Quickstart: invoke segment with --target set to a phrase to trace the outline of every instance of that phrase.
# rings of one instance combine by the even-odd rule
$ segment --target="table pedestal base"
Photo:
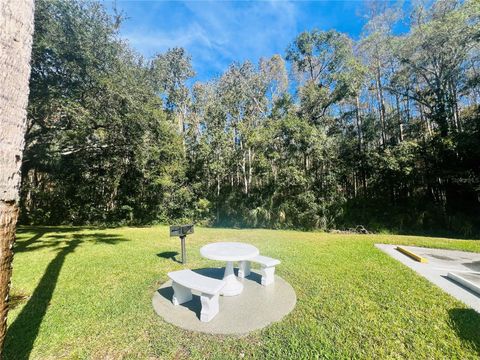
[[[225,271],[223,279],[226,283],[221,291],[221,295],[226,296],[235,296],[240,294],[243,290],[243,284],[237,280],[234,273],[233,262],[228,261],[226,264]]]

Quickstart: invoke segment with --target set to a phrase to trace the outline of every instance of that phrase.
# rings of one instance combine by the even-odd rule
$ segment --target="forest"
[[[191,57],[183,48],[174,48],[147,59],[137,53],[119,33],[126,14],[108,11],[102,3],[64,0],[37,0],[36,5],[27,129],[22,170],[21,217],[22,224],[127,225],[185,222],[214,226],[308,229],[347,229],[361,224],[371,231],[414,232],[448,232],[471,236],[480,232],[480,2],[473,0],[416,1],[408,7],[387,2],[370,2],[365,7],[366,23],[358,40],[335,30],[312,29],[297,35],[283,54],[262,58],[256,62],[232,63],[224,73],[203,83],[196,81]]]

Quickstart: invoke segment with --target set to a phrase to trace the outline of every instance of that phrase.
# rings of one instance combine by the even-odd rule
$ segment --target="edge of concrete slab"
[[[462,285],[476,293],[480,295],[480,286],[479,286],[465,278],[461,276],[461,274],[453,272],[448,272],[447,277]]]

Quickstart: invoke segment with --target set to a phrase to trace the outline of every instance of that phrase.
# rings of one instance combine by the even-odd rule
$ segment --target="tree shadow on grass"
[[[63,245],[69,238],[76,239],[81,239],[82,242],[87,242],[95,244],[112,244],[117,243],[120,239],[118,236],[106,233],[74,233],[76,231],[81,231],[86,229],[81,228],[68,233],[73,233],[70,237],[61,234],[62,230],[59,234],[56,228],[46,232],[42,227],[34,236],[27,240],[17,240],[14,247],[14,253],[29,252],[49,248],[54,249]]]
[[[23,225],[19,225],[17,229],[17,233],[21,234],[26,233],[38,232],[65,233],[69,233],[81,231],[86,230],[100,229],[100,227],[86,226],[71,226],[67,225],[55,226],[45,226]]]
[[[457,335],[463,340],[471,344],[480,357],[480,314],[472,309],[457,308],[449,310],[449,314],[452,328],[456,331]]]
[[[27,240],[17,240],[15,243],[14,252],[21,252],[25,251],[25,249],[32,245],[40,239],[47,232],[43,231],[39,231],[33,236]]]
[[[69,239],[59,235],[49,236],[50,241],[44,241],[41,246],[32,246],[35,242],[30,239],[26,241],[26,245],[22,247],[22,242],[20,246],[21,251],[33,251],[42,248],[51,248],[57,251],[55,257],[48,265],[43,275],[33,293],[15,320],[8,328],[5,344],[4,355],[6,359],[24,360],[29,358],[31,352],[42,322],[50,304],[61,270],[67,255],[73,253],[82,243],[94,243],[115,244],[121,241],[128,241],[115,235],[100,233],[75,234]],[[17,246],[16,251],[20,251]]]

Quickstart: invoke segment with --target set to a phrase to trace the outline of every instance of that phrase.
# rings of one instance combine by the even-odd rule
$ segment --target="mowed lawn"
[[[188,268],[200,268],[224,264],[200,258],[199,249],[205,244],[216,241],[238,241],[251,243],[259,248],[261,253],[283,260],[276,272],[293,286],[297,295],[297,304],[294,310],[280,322],[242,337],[210,335],[185,331],[165,322],[152,310],[151,298],[158,286],[167,280],[167,272],[184,268],[181,264],[172,260],[168,252],[179,251],[180,243],[177,238],[168,238],[168,227],[157,226],[146,228],[89,229],[68,227],[50,228],[20,228],[16,247],[13,274],[13,293],[5,351],[7,359],[101,359],[212,358],[216,359],[261,358],[283,359],[290,358],[429,358],[446,358],[477,359],[480,355],[480,316],[400,263],[375,248],[373,243],[388,243],[456,249],[480,252],[480,241],[389,235],[349,235],[312,232],[195,228],[195,234],[187,238]]]

